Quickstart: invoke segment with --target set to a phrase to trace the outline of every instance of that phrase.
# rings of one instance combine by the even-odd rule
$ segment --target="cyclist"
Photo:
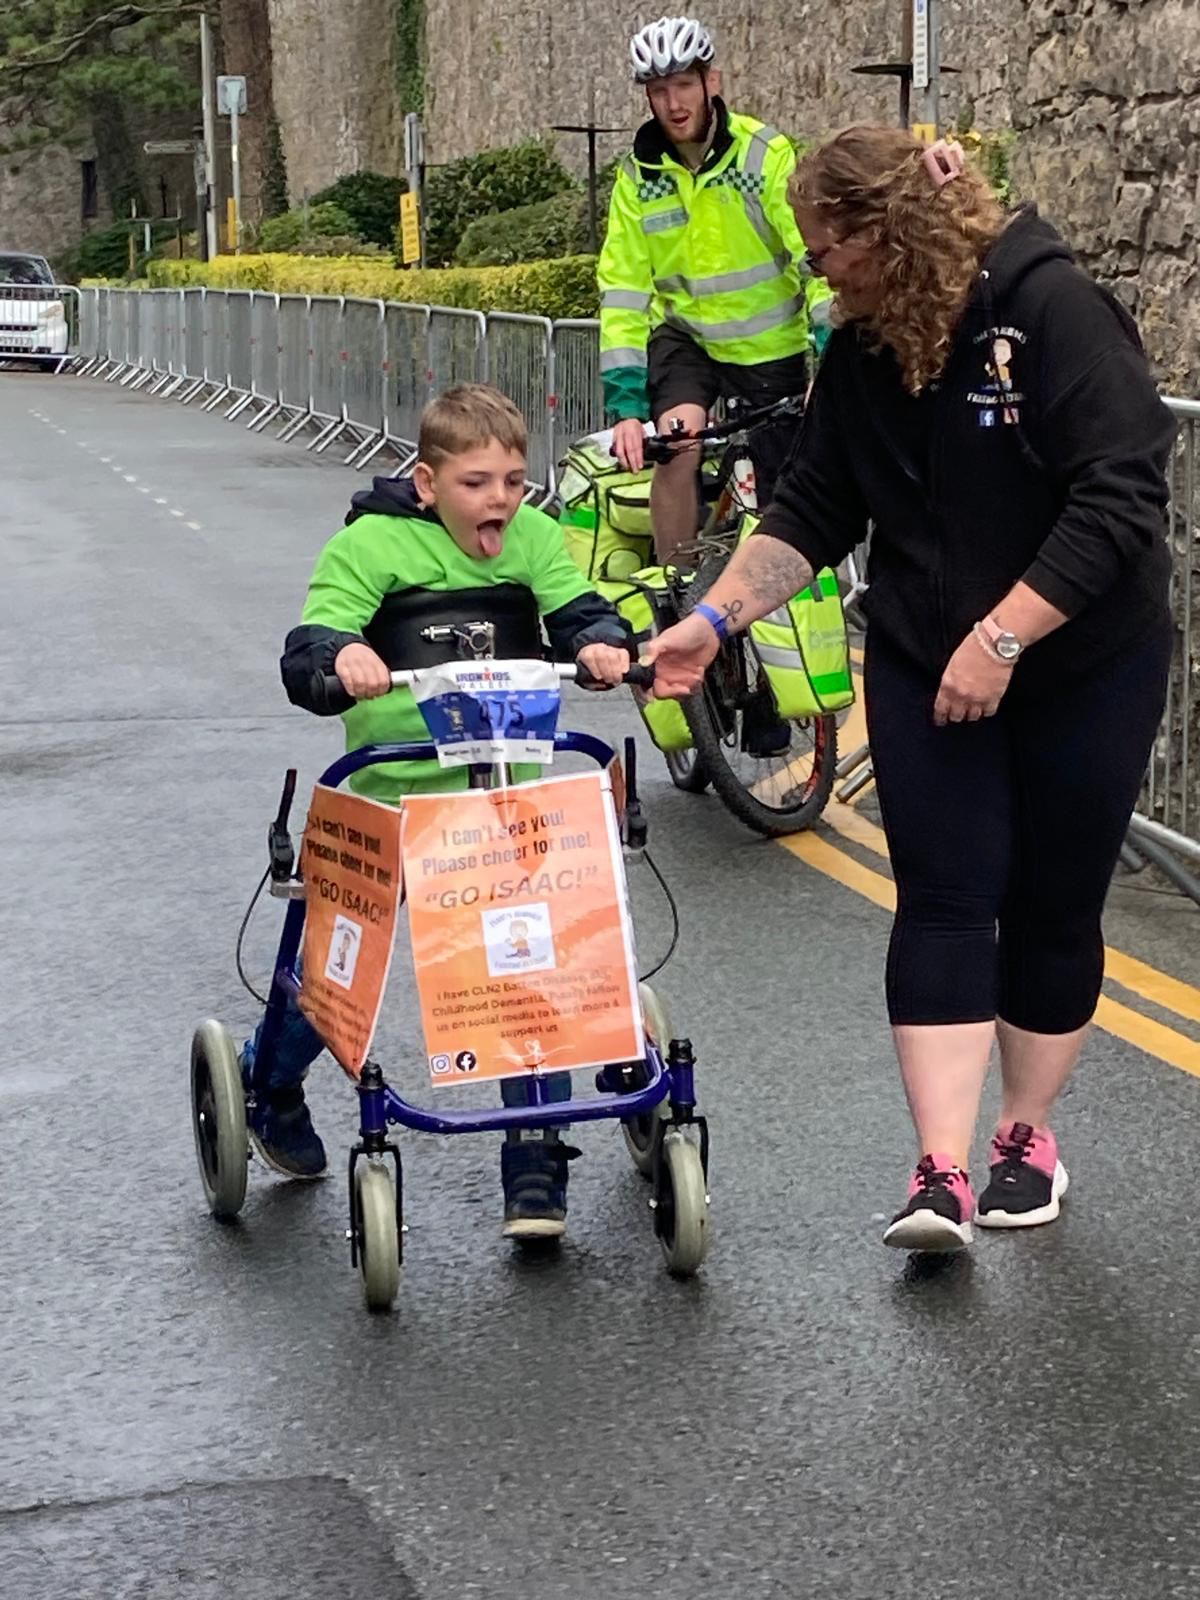
[[[662,432],[677,418],[688,432],[703,426],[717,398],[734,396],[759,403],[806,392],[812,331],[832,293],[804,268],[805,247],[786,196],[796,154],[788,137],[725,106],[710,33],[697,19],[664,17],[634,34],[630,47],[634,78],[645,86],[652,117],[638,130],[632,151],[617,171],[598,271],[601,308],[601,363],[606,413],[615,423],[613,450],[630,472],[643,468],[643,422],[653,418]],[[697,455],[686,449],[654,471],[650,504],[658,557],[665,560],[697,531]],[[791,442],[795,425],[783,425],[780,437],[761,440],[757,459],[762,505]]]

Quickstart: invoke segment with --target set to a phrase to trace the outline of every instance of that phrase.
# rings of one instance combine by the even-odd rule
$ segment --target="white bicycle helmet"
[[[640,29],[630,42],[630,53],[635,81],[642,84],[712,62],[714,53],[712,40],[708,31],[699,21],[685,16],[665,17]]]

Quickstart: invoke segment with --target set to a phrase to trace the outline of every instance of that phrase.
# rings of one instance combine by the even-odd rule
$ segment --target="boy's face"
[[[472,559],[491,559],[501,554],[506,528],[520,507],[526,484],[526,462],[523,455],[492,440],[485,445],[445,459],[435,467],[419,461],[414,469],[414,485],[423,504],[434,507],[455,543]]]

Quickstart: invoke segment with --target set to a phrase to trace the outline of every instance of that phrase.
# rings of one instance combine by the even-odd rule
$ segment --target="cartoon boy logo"
[[[992,341],[992,367],[1001,396],[1006,401],[1013,391],[1012,372],[1013,348],[1008,338],[998,337]],[[1014,424],[1020,419],[1017,407],[1006,403],[1003,410],[1003,423]]]
[[[521,975],[554,969],[557,965],[549,906],[541,901],[515,907],[482,912],[482,921],[489,973],[492,977],[507,974]]]
[[[362,938],[362,927],[350,919],[338,916],[331,934],[325,964],[325,977],[348,991],[353,984]]]

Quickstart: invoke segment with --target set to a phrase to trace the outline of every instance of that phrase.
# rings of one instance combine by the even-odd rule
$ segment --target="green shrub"
[[[426,260],[433,266],[441,266],[453,261],[458,244],[468,226],[478,218],[554,198],[575,185],[550,146],[534,139],[515,146],[486,152],[431,169],[426,182],[425,206]]]
[[[499,267],[463,267],[401,271],[387,264],[383,258],[319,258],[289,254],[224,255],[211,262],[160,260],[150,262],[147,276],[152,287],[178,287],[201,284],[224,289],[251,288],[281,293],[340,295],[536,315],[554,319],[596,316],[598,306],[594,257],[584,256]]]
[[[463,265],[501,265],[555,258],[582,253],[588,248],[588,216],[586,195],[569,192],[548,200],[483,217],[470,224],[463,234],[456,253],[456,263]]]
[[[64,283],[78,283],[82,278],[121,279],[128,276],[130,225],[120,223],[86,234],[77,245],[61,254],[55,261],[56,276]],[[175,236],[175,224],[152,223],[152,243],[158,245]],[[145,264],[143,227],[140,223],[134,236],[138,273],[144,269]]]
[[[383,246],[391,246],[399,215],[400,197],[407,187],[406,180],[376,172],[362,171],[339,179],[312,197],[312,205],[332,204],[340,208],[351,220],[353,232],[366,241]]]
[[[309,205],[306,218],[304,209],[295,209],[280,216],[266,219],[259,229],[257,244],[261,253],[276,253],[295,249],[307,238],[358,235],[352,219],[341,207],[331,204]]]

